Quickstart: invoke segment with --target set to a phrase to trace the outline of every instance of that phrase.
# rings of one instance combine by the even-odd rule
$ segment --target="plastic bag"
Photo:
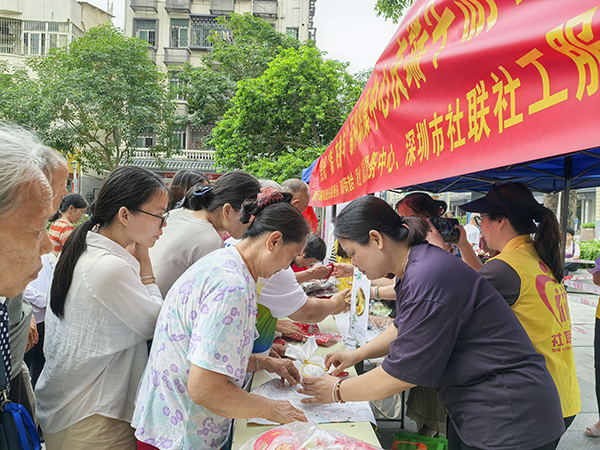
[[[318,347],[314,336],[312,336],[301,346],[290,346],[286,351],[286,357],[290,357],[295,359],[294,364],[298,369],[300,373],[303,377],[310,376],[323,376],[326,372],[324,358],[314,355]]]
[[[321,430],[316,425],[307,423],[296,422],[269,430],[257,437],[251,439],[238,450],[321,450],[381,450],[381,447],[375,447],[365,442],[355,438],[350,437],[338,431],[332,430]]]

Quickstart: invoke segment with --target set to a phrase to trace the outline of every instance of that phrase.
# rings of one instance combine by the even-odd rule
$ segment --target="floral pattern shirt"
[[[194,449],[219,448],[225,443],[231,424],[231,419],[218,416],[201,406],[193,403],[187,391],[189,373],[192,364],[208,370],[227,375],[230,382],[242,387],[256,332],[256,284],[235,247],[228,247],[209,254],[190,267],[175,283],[166,298],[157,323],[151,354],[139,388],[132,425],[136,430],[136,439],[162,449]]]

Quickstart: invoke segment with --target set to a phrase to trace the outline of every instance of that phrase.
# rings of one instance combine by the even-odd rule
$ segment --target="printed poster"
[[[355,267],[351,295],[351,310],[349,331],[349,335],[355,338],[360,346],[368,343],[367,333],[369,310],[370,288],[372,282]]]

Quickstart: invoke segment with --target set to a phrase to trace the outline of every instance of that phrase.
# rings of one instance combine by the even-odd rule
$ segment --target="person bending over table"
[[[396,275],[397,316],[393,324],[376,339],[353,351],[340,351],[326,356],[326,367],[336,366],[333,376],[365,359],[386,356],[381,366],[360,376],[344,380],[329,375],[305,378],[298,392],[311,396],[301,401],[308,404],[382,399],[417,385],[436,388],[439,400],[449,413],[448,437],[450,449],[554,449],[558,440],[565,430],[559,396],[542,356],[536,352],[525,331],[505,301],[489,282],[449,253],[423,242],[428,228],[424,219],[399,217],[390,206],[380,199],[366,195],[350,203],[335,220],[335,234],[355,266],[370,279],[377,279],[390,272]]]
[[[251,355],[254,336],[257,308],[256,282],[259,276],[267,278],[290,265],[294,257],[301,253],[311,229],[302,214],[285,200],[287,195],[269,187],[262,190],[256,201],[246,201],[241,207],[240,222],[251,225],[245,231],[243,240],[235,246],[218,250],[196,262],[176,281],[167,295],[157,323],[152,350],[140,385],[132,424],[138,441],[138,449],[189,449],[221,448],[225,444],[233,418],[262,417],[275,422],[307,421],[304,414],[286,401],[275,401],[246,392],[241,388],[246,374],[263,368],[256,356]],[[294,385],[300,380],[299,373],[291,366],[290,380]]]

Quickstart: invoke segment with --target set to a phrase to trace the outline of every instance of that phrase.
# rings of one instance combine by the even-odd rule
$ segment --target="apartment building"
[[[218,31],[224,29],[217,21],[217,17],[234,13],[251,13],[268,21],[277,30],[301,41],[316,39],[316,30],[313,25],[316,0],[126,0],[125,25],[125,33],[129,36],[136,36],[148,42],[150,55],[160,69],[170,73],[173,86],[178,83],[174,69],[185,62],[200,66],[202,54],[209,51],[211,46],[208,38],[212,30]],[[153,145],[153,135],[141,135],[138,140],[138,149],[134,163],[152,170],[161,171],[166,179],[172,177],[175,171],[183,168],[200,170],[213,179],[216,175],[214,168],[213,151],[203,148],[202,140],[210,131],[212,127],[188,125],[178,132],[182,153],[176,158],[165,160],[161,167],[150,156],[146,149]],[[187,113],[187,102],[182,98],[176,98],[178,112],[183,115]]]
[[[67,48],[72,41],[81,36],[85,31],[111,19],[112,15],[85,1],[67,0],[0,0],[0,58],[14,65],[22,63],[25,58],[35,55],[44,56],[51,48]]]

